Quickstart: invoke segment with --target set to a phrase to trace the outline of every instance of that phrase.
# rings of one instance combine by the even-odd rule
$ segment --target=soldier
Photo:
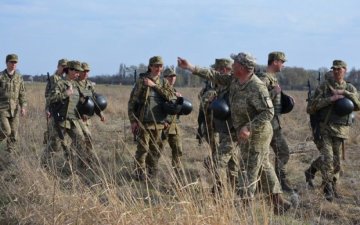
[[[291,204],[282,198],[280,185],[275,173],[274,169],[269,161],[269,146],[272,135],[272,129],[270,121],[273,117],[274,113],[273,105],[266,87],[262,81],[253,73],[255,66],[255,60],[251,55],[244,53],[230,56],[234,59],[233,76],[223,76],[219,73],[212,70],[202,69],[193,66],[184,59],[178,58],[178,63],[180,67],[192,71],[193,74],[210,79],[217,83],[230,86],[229,100],[231,108],[231,115],[240,147],[240,160],[239,164],[240,168],[239,177],[239,189],[238,193],[242,199],[252,200],[258,185],[258,180],[261,181],[262,190],[267,190],[274,205],[274,213],[282,213],[290,208]]]
[[[220,194],[224,185],[229,184],[229,187],[233,190],[235,190],[236,181],[238,170],[237,159],[237,155],[236,149],[234,143],[236,140],[236,136],[235,129],[232,123],[231,117],[227,118],[217,118],[217,114],[211,113],[213,117],[214,127],[214,131],[219,134],[219,143],[217,148],[212,149],[212,153],[211,157],[206,158],[205,163],[206,167],[214,170],[210,170],[215,177],[215,184],[212,189],[213,193],[217,192]],[[224,76],[231,76],[232,65],[233,63],[231,59],[222,58],[220,59],[216,59],[213,68],[218,72]],[[217,84],[215,89],[216,91],[216,97],[213,99],[220,100],[224,100],[227,104],[229,101],[229,85],[219,85]]]
[[[22,117],[26,115],[26,108],[27,104],[26,97],[26,93],[23,79],[20,73],[16,70],[18,61],[18,56],[15,54],[10,54],[6,56],[6,69],[0,73],[0,110],[1,124],[0,141],[6,139],[7,145],[7,151],[12,152],[15,150],[18,137],[19,113]]]
[[[268,56],[268,65],[265,73],[259,73],[259,77],[265,84],[270,94],[270,96],[274,106],[274,116],[271,122],[273,130],[273,136],[270,144],[275,154],[275,171],[277,176],[279,180],[283,191],[289,192],[293,191],[286,176],[286,169],[285,167],[289,160],[290,155],[290,151],[285,137],[282,132],[282,127],[280,123],[281,107],[281,88],[277,79],[276,74],[281,71],[286,61],[285,54],[282,52],[271,52]]]
[[[80,99],[81,100],[76,81],[79,75],[79,72],[83,71],[80,61],[69,61],[67,64],[67,70],[65,79],[57,82],[49,97],[50,110],[51,114],[54,118],[55,124],[55,128],[61,141],[64,142],[65,135],[68,135],[71,139],[71,145],[69,146],[64,143],[62,143],[67,147],[64,153],[66,160],[68,160],[73,168],[77,170],[77,165],[82,166],[87,166],[79,169],[88,169],[90,165],[85,165],[88,157],[85,147],[84,137],[81,126],[81,116],[77,108]]]
[[[79,72],[79,76],[77,80],[77,85],[81,96],[85,97],[89,97],[93,99],[95,98],[95,91],[94,86],[90,80],[88,80],[88,76],[90,71],[90,67],[89,66],[86,62],[81,63],[81,65],[82,71]],[[92,158],[93,154],[93,147],[91,133],[89,128],[91,125],[90,117],[83,115],[83,120],[80,120],[80,124],[85,138],[86,148],[86,154],[84,154],[88,157],[83,160],[87,162],[86,163],[90,165],[94,163],[96,159]],[[105,118],[102,112],[100,111],[96,111],[97,115],[99,116],[101,121],[104,122]]]
[[[150,176],[156,176],[158,169],[158,160],[162,146],[161,133],[163,132],[167,115],[162,109],[162,104],[174,97],[174,94],[167,83],[160,81],[160,76],[163,69],[163,59],[159,56],[154,56],[149,59],[148,73],[145,74],[138,79],[131,93],[128,103],[128,115],[131,125],[132,132],[136,137],[138,143],[135,155],[135,179],[140,180],[144,180],[146,176],[145,170],[147,165],[148,172]],[[149,152],[150,156],[146,157]]]
[[[168,142],[171,149],[172,155],[172,166],[177,174],[179,174],[181,170],[181,161],[180,159],[183,153],[182,148],[181,137],[181,133],[180,128],[178,124],[180,123],[179,116],[180,115],[168,115],[168,119],[167,117],[166,122],[168,124],[164,130],[165,136]],[[174,70],[170,68],[166,68],[168,69],[165,69],[163,74],[165,79],[167,80],[170,87],[177,97],[182,97],[181,93],[176,91],[177,90],[173,87],[176,81],[176,76],[177,76]]]
[[[58,62],[57,69],[52,76],[48,77],[48,81],[45,90],[45,111],[47,122],[47,129],[44,134],[44,144],[51,146],[46,146],[42,154],[41,159],[41,166],[48,166],[48,161],[52,153],[59,151],[60,145],[63,149],[67,147],[64,146],[62,141],[59,138],[59,136],[55,128],[55,122],[52,117],[50,112],[49,105],[49,97],[57,82],[64,79],[64,76],[67,65],[67,59],[60,59]]]
[[[56,83],[60,80],[64,79],[65,70],[67,66],[67,59],[60,59],[58,62],[57,69],[53,75],[49,77],[48,76],[48,81],[45,90],[45,97],[46,101],[45,110],[47,118],[50,118],[51,114],[49,110],[49,103],[48,98],[50,95],[52,90],[55,86]]]
[[[324,187],[323,189],[325,197],[328,201],[332,201],[334,197],[339,197],[337,190],[337,183],[341,169],[340,160],[342,154],[340,149],[344,149],[344,140],[348,138],[352,121],[351,115],[352,109],[349,111],[346,104],[350,101],[354,111],[360,110],[360,105],[359,96],[355,87],[344,80],[347,68],[347,66],[345,62],[341,60],[334,60],[331,68],[333,73],[333,79],[328,79],[317,88],[307,110],[308,114],[313,114],[317,113],[319,120],[319,137],[317,141],[317,146],[320,152],[320,157],[312,163],[309,169],[305,172],[306,178],[309,182],[313,178],[314,174],[313,168],[320,168]]]

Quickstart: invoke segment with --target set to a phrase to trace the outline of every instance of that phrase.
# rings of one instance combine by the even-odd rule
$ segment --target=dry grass
[[[0,147],[4,170],[0,171],[0,224],[208,224],[212,225],[229,224],[360,224],[359,216],[360,211],[359,164],[360,157],[356,150],[359,143],[359,123],[355,125],[347,146],[347,160],[343,162],[344,172],[341,179],[340,190],[344,197],[330,204],[322,197],[320,175],[315,180],[318,189],[311,191],[306,188],[303,171],[318,154],[317,150],[309,139],[310,132],[305,107],[306,92],[291,92],[297,102],[295,111],[283,117],[284,128],[292,153],[288,167],[289,178],[299,191],[301,202],[298,208],[293,208],[283,216],[275,216],[263,196],[259,195],[251,207],[244,208],[233,200],[234,196],[229,194],[220,199],[212,196],[209,191],[212,179],[202,166],[202,159],[211,152],[205,144],[199,147],[195,138],[196,122],[198,107],[197,93],[200,89],[192,88],[178,89],[194,103],[194,113],[182,118],[183,140],[184,153],[183,162],[186,181],[179,181],[170,168],[170,150],[168,146],[161,159],[161,171],[158,179],[138,182],[131,179],[133,157],[135,149],[127,118],[127,103],[131,87],[119,86],[97,86],[97,90],[108,97],[109,105],[105,113],[108,120],[103,124],[97,118],[93,118],[92,134],[94,139],[95,151],[101,163],[96,179],[102,183],[90,185],[77,175],[54,176],[39,167],[39,157],[44,147],[42,143],[43,133],[46,128],[46,121],[43,113],[44,103],[43,96],[44,86],[40,84],[28,85],[29,101],[29,115],[21,119],[19,151],[8,156],[4,151],[4,142]],[[63,164],[61,153],[57,153],[58,166]]]

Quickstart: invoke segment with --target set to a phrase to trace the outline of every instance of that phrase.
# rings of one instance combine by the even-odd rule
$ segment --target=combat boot
[[[315,178],[315,174],[317,171],[317,169],[311,166],[303,173],[305,173],[306,183],[308,184],[309,188],[314,189],[313,179]]]
[[[341,193],[340,195],[337,189],[336,180],[334,179],[332,183],[333,193],[335,198],[339,199],[342,198]]]
[[[331,182],[329,182],[325,184],[324,189],[324,195],[326,200],[330,202],[332,202],[334,197],[334,192],[333,187]]]
[[[277,174],[277,176],[280,182],[282,190],[285,192],[290,193],[294,192],[294,190],[291,186],[287,178],[286,179],[286,175],[285,171],[281,171],[281,169]]]
[[[286,178],[282,178],[280,181],[281,187],[284,192],[290,193],[294,192],[294,189],[290,186],[289,182]]]
[[[137,166],[135,169],[133,176],[133,179],[137,181],[144,181],[146,178],[146,174],[145,176],[144,169],[142,168]]]
[[[274,214],[278,215],[282,215],[283,214],[291,208],[291,203],[283,198],[281,194],[279,193],[275,194],[273,194],[271,195],[271,199],[273,204],[274,210]]]

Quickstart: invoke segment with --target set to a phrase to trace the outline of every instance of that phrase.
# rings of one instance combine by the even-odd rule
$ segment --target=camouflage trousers
[[[88,152],[92,152],[93,150],[93,146],[92,135],[90,129],[90,122],[89,120],[85,122],[81,121],[80,120],[80,125],[83,132],[85,143],[87,153]]]
[[[285,167],[289,160],[290,155],[290,151],[286,140],[284,136],[280,127],[277,127],[279,128],[273,130],[273,136],[270,145],[272,148],[274,152],[275,156],[275,171],[279,179],[285,178],[286,174],[286,169]]]
[[[7,151],[10,152],[14,151],[16,147],[16,143],[18,139],[18,135],[19,117],[19,113],[15,112],[13,117],[11,117],[6,111],[4,112],[0,112],[0,130],[1,128],[0,135],[0,141],[6,140],[7,144]]]
[[[266,123],[264,126],[255,131],[251,131],[251,134],[248,140],[241,142],[240,143],[239,180],[238,185],[239,190],[238,193],[241,197],[247,197],[252,198],[254,195],[259,182],[262,191],[269,194],[273,194],[282,193],[280,184],[274,169],[269,160],[269,147],[273,132],[272,127],[270,123]]]
[[[47,130],[45,133],[44,138],[44,142],[46,145],[42,153],[41,158],[41,163],[44,167],[45,166],[49,164],[53,153],[58,152],[59,152],[61,148],[64,152],[64,155],[70,154],[68,152],[65,137],[63,141],[60,137],[61,136],[58,132],[62,132],[58,126],[57,128],[54,120],[53,117],[50,117],[47,123]]]
[[[176,133],[177,134],[168,134],[167,137],[167,142],[168,142],[171,149],[172,157],[172,167],[178,169],[182,168],[181,167],[181,160],[180,160],[183,153],[182,148],[181,139],[180,134]]]
[[[64,151],[64,155],[65,159],[71,163],[74,169],[85,169],[90,167],[91,162],[89,159],[93,158],[92,156],[92,152],[87,152],[84,135],[80,125],[80,121],[76,120],[72,120],[68,123],[70,123],[70,127],[65,128],[58,125],[54,123],[53,132],[57,132],[57,138],[50,139],[42,156],[42,163],[49,164],[52,159],[52,154],[54,151],[53,146],[58,146],[58,143],[54,143],[60,140],[60,144]],[[67,138],[71,139],[68,144]]]
[[[326,134],[322,134],[321,139],[316,142],[317,147],[320,152],[320,156],[312,162],[311,167],[317,170],[321,170],[323,182],[326,183],[336,181],[339,179],[341,168],[341,157],[342,153],[341,150],[344,139],[336,137]]]
[[[216,185],[223,185],[228,184],[233,191],[237,182],[238,172],[238,150],[236,146],[236,139],[234,139],[229,135],[225,133],[219,133],[219,145],[216,151],[212,151],[212,164],[209,157],[205,158],[205,166],[209,171],[209,172],[213,174],[215,179]]]
[[[135,173],[138,175],[143,174],[147,166],[151,173],[156,173],[158,168],[158,161],[161,155],[161,152],[163,148],[163,142],[162,144],[161,136],[163,129],[141,129],[137,137],[137,149],[135,153]]]

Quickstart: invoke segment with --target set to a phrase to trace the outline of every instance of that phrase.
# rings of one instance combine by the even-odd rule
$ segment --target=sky
[[[255,56],[258,64],[266,65],[268,53],[272,51],[284,51],[288,60],[285,65],[309,69],[330,68],[334,59],[342,59],[348,64],[348,68],[360,68],[360,0],[354,0],[194,0],[35,0],[0,0],[0,58],[3,57],[4,67],[6,54],[17,53],[19,57],[18,68],[22,74],[38,75],[54,72],[60,57],[89,63],[92,75],[112,75],[118,73],[120,64],[131,65],[147,64],[150,57],[157,55],[162,56],[166,65],[175,65],[178,56],[188,59],[192,64],[204,67],[214,64],[215,58],[229,58],[231,53],[247,52]]]

